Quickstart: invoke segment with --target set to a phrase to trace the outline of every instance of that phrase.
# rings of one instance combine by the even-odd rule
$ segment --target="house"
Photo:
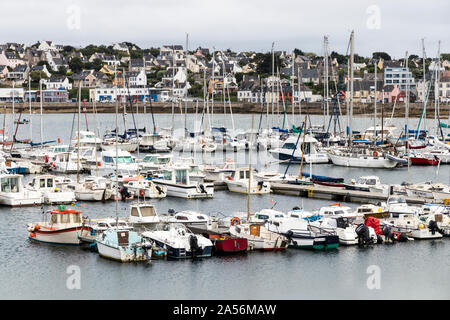
[[[6,66],[11,68],[12,69],[16,68],[18,64],[24,64],[24,61],[19,58],[14,51],[0,50],[0,65],[6,65]]]
[[[116,43],[113,45],[113,49],[118,51],[127,52],[125,53],[129,54],[129,50],[127,45],[123,42],[121,43]]]
[[[125,72],[125,77],[127,81],[127,84],[131,87],[143,87],[147,85],[147,78],[145,70],[139,70],[141,71],[137,71]]]
[[[103,84],[106,78],[105,74],[104,73],[96,72],[93,70],[86,70],[72,76],[73,82],[73,87],[77,87],[81,86],[83,88],[91,88],[99,86]]]
[[[105,64],[99,71],[99,72],[110,75],[114,75],[115,71],[113,67],[109,65]]]
[[[36,98],[37,102],[40,102],[41,98],[41,94],[42,96],[42,101],[44,102],[59,103],[63,103],[68,101],[69,95],[67,90],[48,89],[46,90],[42,90],[42,94],[39,90],[36,93]]]
[[[196,56],[202,57],[204,58],[210,55],[210,52],[208,48],[205,48],[199,47],[194,54]]]
[[[317,69],[300,69],[300,78],[302,83],[310,83],[319,84],[320,80],[320,78],[319,73]]]
[[[49,79],[46,79],[42,82],[46,85],[46,89],[68,90],[70,90],[72,89],[72,85],[67,77],[53,77]]]
[[[22,88],[0,88],[0,101],[3,102],[12,102],[13,100],[16,102],[21,102],[23,101],[24,93],[24,89]]]
[[[354,81],[353,101],[358,102],[362,102],[364,103],[373,101],[375,96],[375,82],[367,80],[360,80]],[[383,80],[378,80],[376,83],[377,97],[377,101],[382,99]],[[347,92],[346,95],[347,99],[350,99],[350,92]]]
[[[0,78],[6,78],[8,74],[9,71],[8,70],[7,66],[3,65],[0,65]]]
[[[119,60],[113,55],[104,55],[103,58],[103,63],[105,63],[110,66],[116,66],[120,65],[120,60]]]
[[[136,59],[130,59],[129,64],[129,69],[130,71],[134,71],[138,72],[142,70],[145,70],[145,60],[142,58],[138,58]]]
[[[24,81],[27,80],[28,76],[30,72],[30,69],[28,65],[22,64],[23,65],[19,65],[7,74],[7,80],[11,81],[15,81],[15,83],[19,84],[23,84]]]
[[[386,103],[393,103],[397,98],[400,92],[398,85],[385,85],[383,88],[382,92],[383,102]]]
[[[43,41],[39,43],[38,50],[46,52],[51,51],[57,51],[57,47],[56,46],[53,42],[54,41]]]
[[[397,84],[400,90],[406,90],[408,85],[410,89],[415,89],[416,86],[415,81],[409,68],[399,67],[386,67],[384,70],[384,85],[393,85]]]
[[[37,71],[43,72],[45,73],[48,78],[49,76],[50,78],[51,74],[48,70],[46,65],[42,65],[40,66],[33,66],[30,71],[30,72]]]

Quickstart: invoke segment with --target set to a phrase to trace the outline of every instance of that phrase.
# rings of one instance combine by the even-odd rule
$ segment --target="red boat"
[[[427,147],[426,145],[411,145],[407,140],[405,143],[405,147],[409,149],[415,150],[419,149],[423,149]]]
[[[433,158],[417,157],[410,157],[411,165],[415,165],[430,166],[435,166],[439,164],[439,160],[437,157]]]
[[[248,248],[248,240],[245,238],[238,238],[227,235],[219,234],[208,234],[204,236],[206,236],[213,242],[216,255],[217,254],[233,254],[246,252]]]

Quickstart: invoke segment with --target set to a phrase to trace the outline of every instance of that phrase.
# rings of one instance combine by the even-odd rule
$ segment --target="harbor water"
[[[98,254],[76,247],[50,245],[28,241],[27,223],[42,221],[42,207],[14,208],[1,207],[0,212],[0,225],[4,227],[0,235],[0,298],[5,299],[192,299],[196,300],[213,299],[392,299],[450,299],[450,239],[412,241],[401,243],[376,245],[367,248],[343,247],[327,252],[317,252],[289,249],[284,252],[251,252],[237,256],[216,257],[182,261],[153,261],[149,264],[143,263],[123,264],[101,258]],[[352,179],[364,175],[378,175],[383,183],[419,182],[430,181],[450,184],[450,166],[401,168],[393,170],[337,167],[327,164],[312,166],[313,174]],[[247,196],[217,190],[212,200],[189,200],[174,198],[166,198],[153,202],[160,213],[170,210],[196,210],[206,213],[220,212],[226,215],[247,210]],[[271,207],[286,212],[297,206],[310,210],[332,203],[328,201],[281,195],[251,196],[251,212]],[[43,118],[43,140],[55,140],[60,138],[62,143],[69,144],[71,133],[77,130],[77,117],[70,114],[46,114]],[[83,203],[83,215],[93,219],[116,216],[114,202]],[[252,161],[258,169],[285,171],[288,164],[278,164],[265,152],[253,152]],[[183,133],[185,125],[190,131],[201,126],[201,115],[176,116],[174,120],[177,131]],[[218,163],[232,157],[240,167],[248,164],[249,152],[233,153],[208,155],[205,160]],[[96,121],[100,135],[109,129],[114,129],[115,114],[99,114]],[[252,125],[252,115],[234,115],[234,128],[249,129]],[[152,131],[153,123],[151,115],[134,115],[138,127]],[[353,118],[353,130],[363,130],[374,123],[372,118]],[[155,121],[158,128],[171,127],[172,115],[155,114]],[[32,131],[33,141],[40,142],[40,116],[33,115]],[[216,114],[212,121],[214,126],[232,126],[231,117]],[[18,139],[29,139],[29,125],[21,125],[18,131]],[[74,289],[70,283],[73,270],[79,270],[80,287]],[[129,203],[119,201],[119,217],[128,217]],[[372,270],[379,270],[379,287],[371,286]],[[129,113],[126,118],[126,128],[134,128],[133,117]],[[94,130],[94,116],[87,114],[89,130]],[[323,124],[323,116],[313,116],[312,124]],[[289,166],[288,173],[299,173],[299,164]],[[80,120],[82,130],[86,130],[86,119],[83,113]],[[259,127],[260,115],[254,115],[254,129]],[[404,125],[404,119],[393,119],[398,128]],[[417,126],[418,119],[409,119],[410,126]],[[124,119],[119,115],[120,131],[124,126]],[[261,128],[267,127],[266,118],[262,117]],[[426,124],[430,130],[435,124],[428,119]],[[6,117],[6,126],[12,126],[12,119]],[[196,161],[201,163],[203,155],[197,153]],[[296,126],[300,126],[302,120],[298,114]],[[303,171],[310,171],[310,166],[306,165]],[[348,203],[352,208],[359,205]]]

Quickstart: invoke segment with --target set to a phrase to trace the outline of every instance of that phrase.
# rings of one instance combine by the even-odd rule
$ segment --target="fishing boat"
[[[27,229],[29,233],[29,239],[36,241],[54,244],[79,245],[80,241],[78,235],[81,231],[86,232],[90,232],[91,229],[85,225],[81,211],[77,210],[68,209],[64,206],[60,205],[57,210],[50,211],[49,221],[28,224]]]
[[[265,226],[258,223],[240,223],[240,219],[235,219],[232,221],[236,221],[229,229],[230,234],[235,237],[247,239],[249,248],[252,250],[277,251],[284,250],[287,248],[289,241],[285,236],[269,231]]]
[[[23,185],[22,180],[23,176],[18,174],[0,174],[0,205],[10,206],[12,207],[29,206],[38,205],[42,203],[42,197],[40,192],[35,191],[26,189]]]
[[[227,159],[225,162],[219,165],[204,165],[203,168],[203,172],[206,174],[205,179],[209,180],[210,181],[224,181],[233,174],[233,173],[236,169],[236,167],[235,162],[231,159]]]
[[[213,198],[214,194],[214,187],[213,183],[208,183],[200,181],[195,182],[191,181],[189,174],[189,167],[185,166],[175,166],[163,170],[163,178],[153,180],[156,185],[163,186],[167,188],[167,196],[186,198],[190,199],[199,198]]]
[[[384,154],[377,151],[372,152],[365,148],[364,149],[358,148],[360,149],[348,150],[338,150],[338,149],[329,151],[328,155],[334,165],[350,167],[375,168],[393,168],[397,167],[400,163],[387,158]]]
[[[59,189],[56,185],[55,176],[51,175],[41,175],[33,178],[33,180],[28,184],[27,188],[33,191],[40,192],[43,199],[43,203],[48,204],[67,204],[76,201],[74,192],[69,190]]]
[[[96,242],[99,255],[104,258],[115,260],[121,262],[146,261],[151,261],[153,244],[142,237],[137,232],[117,227],[103,231],[101,235]]]
[[[252,169],[252,173],[248,167],[246,168],[242,168],[236,169],[230,177],[226,181],[227,186],[229,191],[234,192],[248,194],[269,194],[271,190],[269,182],[259,181],[255,178],[255,174]]]
[[[77,173],[77,171],[81,171],[83,168],[83,166],[80,159],[73,159],[72,157],[72,153],[70,152],[61,152],[56,154],[55,153],[55,158],[53,161],[49,161],[49,163],[52,167],[52,171],[55,172],[59,173],[70,174]]]
[[[73,191],[77,200],[86,201],[104,201],[110,199],[112,192],[112,187],[110,182],[106,178],[100,177],[90,176],[92,177],[87,177],[82,181],[78,183],[77,182],[73,182],[67,185],[68,189]]]
[[[167,249],[167,257],[170,258],[177,259],[196,258],[209,257],[212,255],[213,243],[208,239],[201,235],[194,235],[185,225],[174,223],[175,224],[163,225],[159,225],[155,231],[146,231],[142,233],[142,237],[155,242],[160,247]]]

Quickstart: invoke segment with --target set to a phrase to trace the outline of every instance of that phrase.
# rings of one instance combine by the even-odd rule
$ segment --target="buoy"
[[[35,238],[36,236],[36,234],[32,232],[32,233],[29,234],[30,237]]]
[[[377,157],[378,156],[378,152],[376,151],[374,151],[373,154],[374,157]]]
[[[145,194],[145,190],[144,189],[140,189],[139,193],[142,198]]]
[[[35,231],[36,230],[40,230],[40,226],[38,224],[34,226]]]

